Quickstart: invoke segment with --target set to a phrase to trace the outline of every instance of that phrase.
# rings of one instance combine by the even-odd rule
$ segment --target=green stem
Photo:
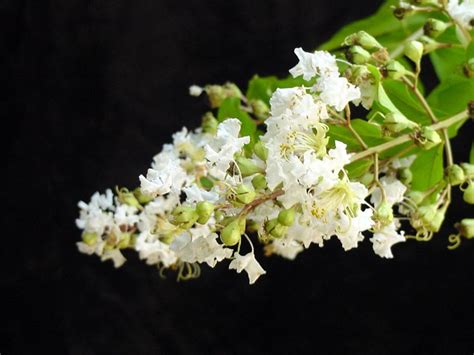
[[[390,141],[367,149],[361,152],[354,154],[351,159],[351,162],[363,159],[376,153],[380,153],[404,143],[412,140],[412,134],[405,134],[394,139]],[[428,127],[435,130],[445,129],[451,126],[468,118],[468,114],[467,110],[465,110],[445,120],[436,123]]]

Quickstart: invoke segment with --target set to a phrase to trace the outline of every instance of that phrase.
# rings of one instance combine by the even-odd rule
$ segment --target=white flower
[[[206,263],[213,268],[219,262],[227,258],[230,258],[232,254],[232,249],[224,248],[221,244],[217,243],[217,234],[213,233],[209,235],[194,239],[187,233],[183,233],[176,237],[171,245],[171,249],[175,251],[179,259],[185,262],[192,263]]]
[[[267,246],[266,250],[272,253],[283,257],[290,260],[294,260],[299,253],[304,250],[303,246],[295,240],[284,238],[282,239],[275,239],[272,243]]]
[[[360,212],[354,217],[349,217],[343,213],[339,214],[340,220],[337,227],[336,231],[336,235],[340,241],[344,250],[347,251],[353,248],[357,247],[358,243],[364,239],[362,232],[367,230],[372,227],[374,223],[371,217],[372,217],[373,212],[370,208]]]
[[[462,26],[468,29],[472,29],[473,25],[472,21],[474,20],[474,0],[449,0],[447,7],[447,10],[452,18],[456,21]]]
[[[105,230],[111,228],[114,224],[113,214],[109,212],[105,212],[97,207],[91,205],[87,205],[82,202],[78,204],[81,207],[80,216],[76,221],[77,227],[86,231],[95,233],[99,236],[104,235]]]
[[[373,244],[373,249],[376,254],[384,258],[393,258],[391,248],[394,244],[405,241],[404,232],[398,233],[397,230],[397,221],[394,221],[380,230],[375,232],[373,236],[370,240]]]
[[[301,48],[296,48],[294,51],[300,62],[294,67],[290,69],[290,73],[293,77],[297,77],[303,75],[303,79],[308,81],[317,75],[327,75],[338,72],[338,68],[336,62],[335,57],[329,53],[325,51],[317,51],[313,53],[306,52]]]
[[[192,96],[197,97],[201,95],[204,90],[203,88],[197,85],[191,85],[189,88],[189,94]]]
[[[330,106],[334,107],[338,111],[342,111],[349,102],[360,99],[361,95],[360,89],[348,82],[347,79],[336,74],[337,75],[324,76],[319,79],[314,87],[315,91],[320,92],[320,97],[323,102]]]
[[[139,216],[137,215],[138,209],[135,207],[126,204],[122,204],[117,207],[115,211],[114,217],[115,223],[118,226],[123,225],[127,225],[131,226],[135,224],[139,221]]]
[[[220,197],[218,193],[212,190],[210,191],[205,190],[201,188],[195,184],[191,184],[193,185],[183,188],[183,191],[187,195],[186,202],[191,203],[195,203],[203,201],[207,201],[213,203],[217,202],[218,201]]]
[[[126,261],[125,257],[122,254],[119,249],[114,249],[106,251],[105,251],[101,257],[101,261],[112,260],[115,268],[118,268],[123,265]]]
[[[241,124],[239,120],[234,118],[230,118],[219,124],[216,135],[212,141],[204,147],[205,151],[205,157],[208,162],[209,174],[219,179],[224,179],[231,162],[233,161],[235,153],[240,152],[244,145],[250,142],[250,138],[248,136],[239,138],[239,135]]]
[[[79,251],[80,252],[89,255],[95,254],[100,256],[103,252],[103,250],[105,246],[105,241],[101,240],[100,238],[97,242],[92,245],[82,242],[77,242],[76,245]]]
[[[151,265],[156,264],[161,264],[166,267],[168,267],[176,263],[177,259],[175,252],[171,250],[169,245],[162,242],[156,238],[156,236],[147,231],[140,233],[136,241],[135,250],[139,252],[140,259],[146,259],[147,264]]]
[[[261,275],[266,274],[266,272],[257,261],[253,252],[251,252],[243,256],[237,253],[234,253],[234,260],[229,264],[229,269],[235,269],[239,274],[244,270],[247,272],[249,280],[249,284],[254,284]]]
[[[403,200],[407,187],[402,183],[394,176],[385,176],[380,178],[380,182],[385,192],[386,199],[386,203],[392,206],[397,203],[399,203]],[[380,205],[382,201],[382,192],[378,186],[373,192],[371,196],[371,202],[376,208]]]

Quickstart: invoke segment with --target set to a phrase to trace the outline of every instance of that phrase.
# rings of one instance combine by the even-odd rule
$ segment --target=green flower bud
[[[347,60],[355,64],[364,64],[368,62],[371,58],[371,57],[370,53],[361,47],[357,45],[356,45],[349,47],[345,53]]]
[[[413,176],[413,175],[410,169],[408,168],[402,168],[397,171],[398,179],[405,185],[407,185],[411,183]]]
[[[198,223],[203,224],[207,223],[207,222],[212,215],[213,212],[215,207],[213,204],[207,201],[201,201],[197,203],[196,207],[196,211],[199,217],[197,220]]]
[[[127,188],[120,188],[122,189],[117,189],[117,197],[120,203],[135,207],[135,208],[139,209],[143,208],[135,196],[133,192],[129,192]]]
[[[154,200],[154,197],[143,193],[142,192],[140,187],[138,187],[132,191],[135,197],[141,205],[145,205],[150,202]]]
[[[284,226],[290,226],[294,223],[295,217],[295,209],[293,208],[289,208],[291,209],[286,209],[279,212],[277,219],[280,224]]]
[[[214,135],[217,131],[218,124],[218,120],[215,117],[212,112],[206,112],[202,117],[201,126],[204,133],[208,133]]]
[[[177,206],[172,212],[172,214],[173,218],[171,222],[176,225],[181,225],[184,227],[191,226],[196,222],[199,217],[199,216],[195,209],[189,206],[185,206],[181,205],[182,206]]]
[[[82,233],[82,241],[86,244],[90,246],[96,244],[98,237],[98,236],[96,233],[92,232],[86,232],[86,231]]]
[[[417,205],[420,205],[423,201],[425,198],[425,193],[424,193],[420,191],[410,191],[407,195],[407,197]]]
[[[374,177],[375,177],[373,173],[369,172],[367,172],[360,178],[360,182],[367,187],[371,185],[374,181]]]
[[[119,249],[123,249],[127,248],[130,244],[131,238],[131,233],[127,232],[121,232],[119,236],[119,240],[118,247]]]
[[[466,178],[469,179],[474,179],[474,165],[469,163],[461,163],[461,166],[465,175]]]
[[[278,219],[274,219],[268,220],[265,224],[265,231],[273,237],[276,238],[282,238],[286,233],[288,229],[289,228],[283,225],[278,222]]]
[[[464,75],[469,78],[470,78],[474,77],[474,58],[470,58],[464,65],[463,68]]]
[[[243,95],[241,91],[236,84],[235,84],[231,82],[226,82],[223,87],[225,92],[226,98],[230,97],[234,97],[239,98],[239,99],[243,97]]]
[[[436,131],[429,127],[425,126],[426,127],[422,127],[420,131],[418,131],[415,137],[415,142],[416,144],[424,149],[428,150],[436,146],[442,142],[442,140],[438,133]]]
[[[408,71],[400,62],[393,60],[386,65],[384,70],[383,72],[390,78],[395,80],[399,80],[408,73]]]
[[[456,164],[449,166],[446,168],[445,175],[447,179],[448,183],[454,186],[462,184],[465,180],[465,175],[463,170],[461,166],[460,166]]]
[[[432,18],[429,18],[426,22],[423,28],[424,32],[425,35],[432,38],[435,38],[442,34],[447,28],[448,24],[440,20]]]
[[[222,222],[224,218],[224,215],[222,211],[218,210],[217,209],[214,213],[214,217],[217,223],[218,222]]]
[[[411,60],[418,65],[419,65],[420,62],[423,55],[424,47],[422,43],[418,41],[410,41],[405,45],[404,54]]]
[[[227,97],[226,93],[223,87],[219,85],[207,85],[204,89],[208,95],[209,101],[211,108],[218,108]]]
[[[243,204],[247,204],[251,202],[255,199],[256,194],[254,188],[247,185],[241,184],[236,187],[235,192],[235,198],[237,202],[239,202]]]
[[[469,183],[467,188],[465,189],[463,194],[463,198],[465,202],[470,204],[474,204],[474,185],[471,181],[471,183]]]
[[[251,100],[250,103],[253,112],[257,118],[261,120],[265,120],[269,115],[269,108],[267,104],[261,100]]]
[[[268,149],[267,149],[262,141],[258,141],[254,146],[254,152],[257,157],[264,161],[266,161],[268,157]]]
[[[345,38],[344,43],[343,41],[342,46],[349,46],[358,45],[364,48],[365,49],[369,50],[377,48],[382,48],[382,46],[375,38],[364,31],[359,31],[359,32],[352,34]]]
[[[385,115],[383,123],[383,131],[393,133],[398,133],[406,129],[413,129],[419,126],[416,123],[409,120],[402,114],[398,112],[390,112]]]
[[[439,232],[440,229],[445,218],[445,211],[444,209],[440,209],[438,210],[437,210],[434,216],[429,225],[429,229],[434,232]]]
[[[239,243],[242,233],[240,220],[243,220],[245,224],[245,219],[243,218],[238,218],[236,219],[235,219],[230,223],[222,230],[220,234],[220,238],[224,245],[229,246],[233,246]]]
[[[425,205],[427,206],[422,206],[418,208],[418,213],[421,219],[425,225],[430,225],[432,220],[434,219],[437,212],[437,206],[433,205]]]
[[[459,223],[455,225],[461,235],[469,239],[474,238],[474,219],[464,219]]]
[[[256,174],[251,181],[253,186],[255,189],[256,190],[265,190],[267,187],[267,182],[265,176],[261,174]]]
[[[386,202],[382,202],[378,207],[375,212],[375,219],[381,223],[382,225],[386,225],[390,224],[393,220],[394,216],[393,215],[393,210],[391,205],[390,205]]]
[[[245,177],[259,173],[263,173],[264,169],[256,164],[253,160],[242,156],[239,156],[235,158],[235,162],[236,162],[243,177]]]

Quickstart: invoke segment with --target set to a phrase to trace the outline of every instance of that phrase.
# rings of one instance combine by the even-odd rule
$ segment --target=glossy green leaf
[[[362,139],[369,147],[381,144],[389,140],[391,138],[383,137],[381,129],[378,125],[375,125],[361,119],[353,119],[351,122],[352,126]],[[349,150],[354,151],[359,151],[363,149],[358,141],[347,127],[343,126],[330,125],[329,128],[328,135],[330,139],[331,146],[334,146],[334,141],[337,140],[347,144]]]
[[[425,191],[432,187],[442,180],[443,176],[443,145],[439,145],[427,151],[420,151],[417,157],[410,168],[413,174],[412,187],[413,190],[421,191]]]
[[[250,100],[261,100],[268,104],[271,96],[277,88],[286,88],[304,85],[309,86],[313,84],[313,81],[308,82],[303,80],[302,77],[294,78],[290,76],[283,79],[278,79],[276,76],[260,77],[256,74],[249,82],[247,91],[245,96]]]
[[[441,119],[445,119],[454,115],[466,109],[469,101],[474,99],[474,79],[460,78],[455,78],[447,79],[447,80],[439,84],[431,93],[428,97],[427,100],[433,111],[436,116]],[[460,125],[456,125],[449,129],[450,138],[456,135]]]

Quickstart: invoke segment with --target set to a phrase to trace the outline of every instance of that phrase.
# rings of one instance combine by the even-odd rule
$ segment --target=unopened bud
[[[190,206],[181,206],[183,205],[176,207],[172,212],[173,220],[172,218],[172,223],[176,225],[182,225],[186,226],[190,225],[190,226],[196,222],[199,217],[199,216],[195,209]]]
[[[465,175],[463,170],[461,166],[455,164],[447,167],[445,173],[448,183],[454,186],[462,184],[465,180]]]
[[[423,201],[425,198],[425,193],[424,193],[420,191],[410,191],[407,195],[407,197],[410,201],[414,202],[415,205],[420,205]]]
[[[434,218],[437,212],[437,207],[434,205],[425,205],[427,206],[422,206],[418,208],[418,213],[420,217],[424,224],[429,225],[431,224],[431,222]]]
[[[267,187],[267,182],[265,176],[261,174],[256,174],[252,179],[252,184],[256,191],[257,190],[265,190]]]
[[[392,79],[397,80],[401,79],[403,76],[407,75],[408,71],[400,62],[393,60],[392,59],[385,67],[384,71],[383,71],[386,75],[387,76]]]
[[[390,112],[385,115],[383,123],[383,128],[385,132],[398,133],[406,129],[413,129],[419,126],[416,123],[409,120],[402,114],[398,112]]]
[[[461,235],[466,238],[471,239],[469,238],[474,238],[474,219],[470,218],[471,219],[464,219],[455,225]]]
[[[205,201],[201,201],[197,203],[196,207],[196,211],[199,217],[197,220],[198,223],[203,224],[207,223],[207,222],[212,215],[213,212],[215,207],[211,202]]]
[[[415,138],[415,142],[416,144],[424,149],[428,150],[436,146],[442,142],[442,140],[438,133],[436,131],[429,127],[426,126],[421,128],[421,130],[416,133]]]
[[[294,223],[295,217],[295,209],[293,208],[289,208],[291,209],[287,209],[280,211],[277,218],[279,223],[285,226],[290,226]]]
[[[243,177],[245,177],[256,174],[257,173],[263,173],[264,169],[256,164],[253,160],[242,156],[239,156],[235,158],[235,162],[236,162],[239,168],[240,172]]]
[[[378,207],[375,212],[375,219],[379,221],[382,225],[386,225],[390,224],[393,220],[394,216],[393,215],[393,210],[391,205],[386,202],[382,202]]]
[[[243,97],[243,95],[241,91],[236,84],[235,84],[231,82],[226,82],[223,87],[225,92],[226,98],[230,97],[234,97],[239,98],[239,99]]]
[[[444,32],[448,26],[448,24],[440,20],[432,18],[429,18],[426,22],[423,28],[424,32],[425,35],[432,38],[436,38]]]
[[[393,10],[393,14],[398,20],[402,20],[407,16],[411,15],[413,12],[413,11],[410,7],[404,6],[398,6],[400,7],[395,7]]]
[[[419,65],[420,62],[423,55],[424,47],[422,43],[414,40],[409,42],[405,45],[404,52],[405,55],[416,64]]]
[[[371,58],[371,56],[369,52],[360,46],[356,45],[349,47],[345,53],[347,60],[355,64],[364,64],[368,62]]]
[[[285,226],[278,222],[278,219],[271,219],[265,223],[265,231],[273,237],[276,238],[281,238],[286,234],[288,227]]]
[[[474,164],[466,163],[461,163],[461,166],[463,170],[465,177],[468,179],[474,180]]]
[[[468,185],[468,187],[464,190],[463,197],[463,198],[465,202],[470,204],[474,204],[474,183],[470,182]]]
[[[147,195],[143,193],[142,192],[140,187],[138,187],[132,191],[135,197],[141,205],[144,205],[152,201],[154,198],[153,196]]]
[[[360,182],[366,186],[366,187],[370,186],[373,182],[375,177],[373,173],[369,172],[367,172],[360,178]]]
[[[253,112],[258,119],[262,120],[266,119],[269,115],[269,108],[267,104],[261,100],[252,100],[250,103]]]
[[[405,185],[407,185],[411,183],[413,176],[413,175],[410,169],[408,168],[402,168],[397,171],[398,179]]]
[[[429,37],[424,35],[419,38],[418,37],[418,41],[422,43],[424,47],[424,53],[426,54],[438,49],[444,45]]]
[[[429,225],[429,229],[434,232],[439,232],[440,229],[444,221],[445,217],[445,209],[440,209],[438,210],[437,210],[434,216]]]
[[[218,124],[218,120],[215,117],[212,112],[206,112],[202,117],[202,119],[201,126],[204,133],[208,133],[214,135],[217,131]]]
[[[226,98],[226,93],[223,87],[219,85],[208,85],[204,88],[208,96],[211,108],[218,108]]]
[[[96,233],[92,232],[83,232],[82,235],[82,241],[86,244],[90,246],[96,244],[98,237]]]
[[[254,148],[254,152],[257,157],[264,161],[266,161],[268,157],[268,149],[267,149],[262,141],[259,141],[255,143]]]
[[[351,46],[358,45],[364,48],[365,49],[370,50],[376,48],[380,48],[382,47],[380,43],[372,36],[366,32],[364,31],[359,31],[359,32],[352,34],[345,38],[344,42],[341,44],[344,46]]]
[[[238,202],[245,204],[247,204],[251,202],[255,199],[256,194],[254,188],[247,185],[241,184],[236,187],[235,192],[235,197]]]
[[[139,209],[143,208],[135,196],[133,192],[129,192],[127,188],[123,188],[121,189],[117,189],[117,198],[120,203],[128,205],[134,207],[138,209]]]
[[[224,245],[229,246],[233,246],[239,243],[241,236],[243,232],[241,229],[241,224],[240,220],[243,220],[245,224],[245,219],[243,218],[237,218],[230,223],[222,230],[220,234],[220,238]]]

